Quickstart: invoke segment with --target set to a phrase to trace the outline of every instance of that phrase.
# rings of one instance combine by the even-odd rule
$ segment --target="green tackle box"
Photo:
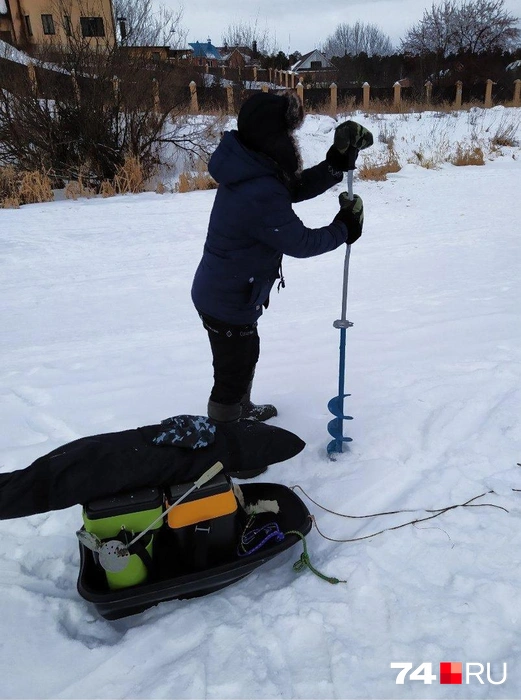
[[[102,541],[119,539],[126,545],[139,533],[143,531],[162,514],[164,502],[163,491],[157,488],[144,488],[135,491],[117,494],[113,496],[92,501],[83,506],[83,521],[85,530],[96,535]],[[132,547],[128,565],[120,572],[116,573],[105,571],[109,589],[115,590],[143,583],[148,579],[153,553],[153,545],[155,533],[164,523],[160,518],[151,531],[147,533]]]

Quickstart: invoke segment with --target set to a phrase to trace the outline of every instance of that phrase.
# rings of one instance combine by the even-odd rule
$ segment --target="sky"
[[[276,39],[277,47],[286,53],[297,50],[304,54],[322,44],[340,23],[353,24],[357,21],[377,24],[391,39],[393,43],[398,44],[406,29],[421,19],[424,9],[432,4],[426,0],[340,0],[321,2],[314,0],[302,0],[297,3],[286,0],[266,0],[246,3],[242,0],[220,0],[216,3],[205,0],[189,0],[184,3],[184,24],[188,31],[188,41],[205,41],[209,36],[214,44],[220,45],[222,36],[229,26],[240,22],[254,24],[257,19],[260,28],[267,28]],[[521,17],[521,0],[505,0],[505,8],[516,17]],[[172,0],[163,0],[167,7],[178,8],[180,4]]]
[[[521,147],[491,148],[491,139],[512,124],[520,140],[519,109],[496,109],[392,115],[349,115],[374,132],[374,146],[360,154],[360,164],[385,158],[391,138],[402,169],[379,182],[355,179],[355,190],[365,201],[365,230],[350,255],[346,357],[346,411],[354,418],[343,429],[353,440],[335,462],[327,458],[328,401],[338,393],[339,332],[332,324],[340,316],[345,247],[311,259],[284,258],[285,289],[272,293],[269,307],[260,319],[261,353],[252,395],[256,402],[273,401],[280,413],[271,423],[300,435],[307,447],[294,458],[273,465],[251,483],[298,484],[314,501],[333,511],[364,519],[342,518],[322,510],[296,489],[318,524],[306,537],[310,562],[322,573],[342,580],[336,586],[294,566],[303,549],[299,543],[234,585],[198,599],[166,601],[140,614],[110,622],[75,591],[80,563],[76,531],[82,524],[81,506],[0,522],[0,699],[45,699],[242,700],[281,699],[503,700],[521,697],[521,526],[521,345],[518,211]],[[0,210],[0,473],[15,471],[76,438],[157,423],[168,416],[205,413],[212,375],[209,341],[190,299],[190,287],[202,250],[216,190],[69,199]],[[297,135],[306,167],[319,163],[331,144],[336,123],[330,116],[308,115]],[[318,197],[294,206],[305,225],[317,229],[332,221],[345,180]],[[498,685],[464,676],[461,686],[439,683],[440,662],[489,664]],[[444,161],[458,144],[483,148],[486,164],[459,168]],[[432,664],[433,684],[409,677],[400,685],[390,663]],[[463,503],[484,493],[471,507],[455,508],[433,519],[370,537],[373,533],[433,515],[431,511]],[[438,168],[419,167],[419,154],[437,164]]]

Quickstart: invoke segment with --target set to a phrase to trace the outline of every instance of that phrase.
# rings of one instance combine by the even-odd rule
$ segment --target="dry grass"
[[[421,148],[413,151],[413,155],[408,160],[408,162],[413,164],[418,165],[427,169],[437,169],[441,161],[433,155],[427,156]]]
[[[390,148],[394,148],[395,140],[396,139],[397,127],[393,124],[389,124],[385,121],[381,127],[380,127],[378,135],[378,141],[385,144]]]
[[[370,99],[367,107],[363,107],[363,111],[367,116],[373,114],[387,114],[396,113],[392,100]]]
[[[3,199],[1,203],[1,208],[8,209],[19,209],[21,204],[19,199],[15,197],[8,197],[4,199]]]
[[[80,173],[78,180],[69,181],[65,187],[64,192],[66,198],[76,200],[80,197],[90,198],[95,196],[96,193],[94,189],[85,183],[84,179]]]
[[[368,108],[364,111],[369,114],[402,114],[404,115],[434,111],[440,114],[447,114],[462,111],[468,111],[475,108],[483,108],[483,102],[477,101],[467,102],[462,104],[461,108],[456,108],[454,101],[444,101],[435,103],[417,100],[410,100],[402,99],[399,104],[395,105],[393,100],[385,100],[371,99]]]
[[[99,187],[99,194],[104,198],[115,196],[117,194],[136,193],[143,192],[145,188],[145,180],[141,165],[138,159],[132,156],[127,156],[122,166],[118,170],[112,183],[110,180],[104,180]],[[97,192],[94,188],[87,184],[88,180],[83,173],[88,173],[88,168],[86,167],[81,169],[77,180],[69,181],[65,188],[65,194],[66,198],[75,200],[80,197],[84,197],[88,198],[96,196]]]
[[[145,177],[139,159],[131,155],[127,155],[123,164],[119,169],[114,179],[114,186],[118,194],[135,193],[143,192],[145,188]]]
[[[184,116],[190,117],[199,115],[217,118],[221,122],[226,122],[230,116],[237,116],[237,107],[233,114],[229,113],[228,109],[218,104],[216,105],[209,104],[204,107],[204,109],[200,109],[198,113],[193,113],[189,107],[183,111]]]
[[[502,118],[491,139],[491,146],[496,148],[505,147],[514,147],[518,146],[517,135],[520,125],[520,119],[515,120]]]
[[[111,197],[116,195],[116,190],[112,182],[108,180],[104,180],[101,185],[100,189],[100,193],[103,198]]]
[[[480,109],[484,108],[483,102],[475,101],[462,103],[461,108],[456,108],[454,101],[446,101],[439,103],[434,104],[436,105],[431,105],[429,109],[436,112],[440,114],[450,114],[456,112],[466,111],[470,111],[477,108]]]
[[[450,163],[457,166],[480,165],[485,165],[484,154],[482,148],[478,146],[471,146],[458,144],[455,153],[448,159]]]
[[[305,114],[322,115],[327,115],[334,116],[338,111],[338,106],[337,109],[332,108],[331,101],[329,97],[322,102],[311,105],[307,105],[305,109]]]
[[[52,188],[50,179],[47,172],[34,171],[26,172],[22,173],[22,176],[19,187],[19,196],[23,204],[42,202],[48,202],[54,200],[54,194]]]
[[[24,204],[43,202],[48,202],[54,200],[54,195],[51,184],[51,179],[46,171],[18,171],[12,167],[0,168],[0,206],[3,208],[18,208]]]
[[[217,188],[217,184],[208,172],[206,164],[202,161],[198,161],[195,167],[195,170],[181,173],[179,177],[179,180],[174,189],[175,192],[184,193],[199,190],[209,190]]]
[[[381,99],[370,99],[368,107],[363,110],[366,114],[409,114],[434,110],[433,106],[429,103],[402,99],[398,104],[394,104],[394,99],[385,100]]]
[[[18,206],[20,205],[19,198],[17,195],[17,173],[13,167],[8,166],[0,168],[0,203],[3,208],[15,208],[13,205],[13,201],[18,201]]]
[[[358,172],[360,179],[365,180],[386,181],[388,173],[395,173],[401,171],[401,166],[393,146],[389,146],[383,158],[365,156],[363,162],[359,167]]]
[[[355,112],[357,108],[356,103],[356,99],[354,96],[350,96],[343,99],[344,100],[339,100],[337,112],[340,114]]]
[[[80,166],[79,170],[77,180],[71,180],[66,185],[64,191],[66,198],[75,200],[80,197],[91,198],[96,195],[96,190],[90,185],[89,175],[90,169],[88,164]]]
[[[80,185],[78,181],[69,181],[64,188],[64,192],[66,199],[70,199],[74,200],[78,199],[81,195],[81,189]]]

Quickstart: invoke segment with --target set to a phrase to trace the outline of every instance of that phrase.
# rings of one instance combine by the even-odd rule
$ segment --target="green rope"
[[[293,534],[299,537],[302,541],[303,547],[303,551],[298,561],[293,564],[293,570],[296,572],[302,572],[307,566],[315,575],[331,584],[345,583],[348,581],[341,580],[335,577],[330,577],[326,576],[313,567],[310,561],[308,553],[306,540],[304,535],[298,531],[293,530],[283,533],[286,535]]]

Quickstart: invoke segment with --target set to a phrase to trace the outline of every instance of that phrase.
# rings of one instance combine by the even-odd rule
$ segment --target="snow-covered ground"
[[[0,523],[0,698],[521,698],[521,649],[519,591],[521,576],[521,492],[521,406],[520,148],[492,153],[485,166],[426,169],[407,162],[421,141],[424,152],[446,135],[451,147],[475,128],[487,136],[502,119],[519,120],[518,111],[497,109],[452,116],[356,117],[375,132],[374,153],[384,153],[390,129],[404,168],[385,182],[356,182],[367,209],[364,236],[353,248],[350,269],[346,384],[349,392],[351,448],[334,463],[326,459],[328,400],[337,393],[339,332],[331,326],[340,313],[344,249],[310,260],[285,259],[286,289],[274,294],[260,325],[262,348],[253,399],[274,401],[280,412],[274,423],[297,433],[308,445],[295,459],[272,466],[262,480],[301,486],[312,498],[332,510],[355,516],[400,510],[399,514],[355,520],[329,515],[303,497],[323,534],[338,540],[360,537],[431,515],[425,512],[475,500],[476,507],[455,508],[435,518],[357,542],[330,542],[313,529],[307,539],[312,562],[320,571],[347,581],[333,586],[307,571],[296,575],[291,566],[301,553],[299,545],[233,586],[198,600],[166,602],[139,615],[114,622],[105,621],[75,591],[79,560],[75,531],[81,524],[81,507]],[[18,470],[59,445],[81,436],[136,427],[181,413],[204,413],[211,380],[211,359],[206,337],[190,300],[190,284],[202,250],[213,191],[54,202],[0,211],[1,368],[0,373],[0,471]],[[440,661],[489,664],[491,680],[499,681],[507,664],[507,679],[498,686],[472,676],[464,687],[408,679],[398,685],[392,663],[429,664],[438,677]],[[309,116],[300,134],[306,166],[318,161],[332,141],[333,119]],[[328,224],[337,210],[338,188],[295,208],[308,227]]]

